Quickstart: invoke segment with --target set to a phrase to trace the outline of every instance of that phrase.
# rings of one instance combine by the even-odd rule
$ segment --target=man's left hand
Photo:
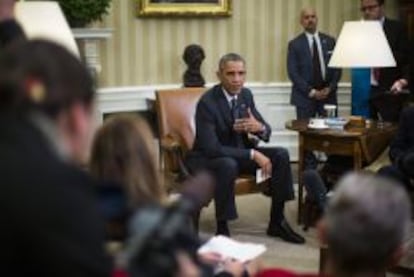
[[[397,94],[406,86],[407,86],[408,83],[406,79],[399,79],[397,80],[396,80],[390,89],[392,93]]]
[[[264,126],[261,122],[256,119],[252,113],[250,108],[249,107],[247,111],[248,113],[248,117],[242,119],[241,118],[242,122],[243,131],[247,133],[258,133],[262,131],[263,131]]]

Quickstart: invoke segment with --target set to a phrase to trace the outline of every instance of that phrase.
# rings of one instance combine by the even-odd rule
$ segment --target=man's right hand
[[[315,98],[318,100],[323,100],[327,98],[329,94],[329,87],[327,91],[325,87],[324,89],[318,90],[316,90]]]
[[[253,159],[258,165],[262,170],[263,177],[271,177],[272,171],[272,164],[269,158],[260,152],[256,150],[253,150]]]

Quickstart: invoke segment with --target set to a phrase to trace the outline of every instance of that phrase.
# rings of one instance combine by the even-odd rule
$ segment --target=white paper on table
[[[262,172],[262,169],[257,169],[256,172],[256,184],[257,184],[261,183],[265,181],[269,178],[271,177],[269,176],[264,176]]]
[[[239,242],[230,238],[220,235],[219,235],[212,238],[204,244],[198,249],[198,253],[200,254],[212,252],[220,254],[224,258],[232,258],[237,260],[243,263],[251,260],[255,258],[264,252],[266,248],[263,244],[247,243]]]

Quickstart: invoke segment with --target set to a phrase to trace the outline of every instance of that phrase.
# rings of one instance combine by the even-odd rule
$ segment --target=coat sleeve
[[[412,132],[412,128],[410,128],[410,118],[414,113],[414,109],[406,109],[401,115],[398,131],[390,145],[389,155],[392,162],[396,163],[407,153],[414,150],[414,145],[410,145],[409,132]],[[412,117],[411,120],[414,120]]]
[[[291,42],[290,42],[288,46],[287,67],[288,75],[293,84],[298,90],[298,91],[306,97],[309,97],[309,92],[311,91],[312,87],[303,77],[300,71],[300,51],[293,41]]]
[[[256,107],[253,96],[252,95],[250,91],[248,91],[248,98],[249,106],[254,117],[259,121],[265,126],[265,130],[261,132],[255,134],[257,137],[265,142],[269,142],[271,133],[271,129],[270,125],[266,122],[260,113],[256,108]]]
[[[326,67],[330,72],[331,77],[329,81],[329,85],[330,91],[336,91],[338,86],[338,83],[341,78],[342,72],[342,70],[338,68],[329,68],[328,66]],[[331,43],[330,44],[330,51],[334,52],[333,51],[335,47],[335,39],[331,38],[330,39]],[[332,55],[329,55],[329,60],[331,56]],[[328,62],[327,65],[329,62],[328,60]]]

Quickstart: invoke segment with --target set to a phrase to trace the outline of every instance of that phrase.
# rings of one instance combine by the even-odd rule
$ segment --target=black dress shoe
[[[230,233],[227,222],[225,221],[217,221],[217,226],[216,235],[221,235],[225,236],[230,237]]]
[[[282,222],[278,225],[269,224],[269,228],[267,230],[267,235],[270,236],[275,237],[279,237],[284,240],[288,242],[299,244],[301,244],[305,243],[305,239],[300,235],[293,231],[289,225],[286,220],[282,220]]]

